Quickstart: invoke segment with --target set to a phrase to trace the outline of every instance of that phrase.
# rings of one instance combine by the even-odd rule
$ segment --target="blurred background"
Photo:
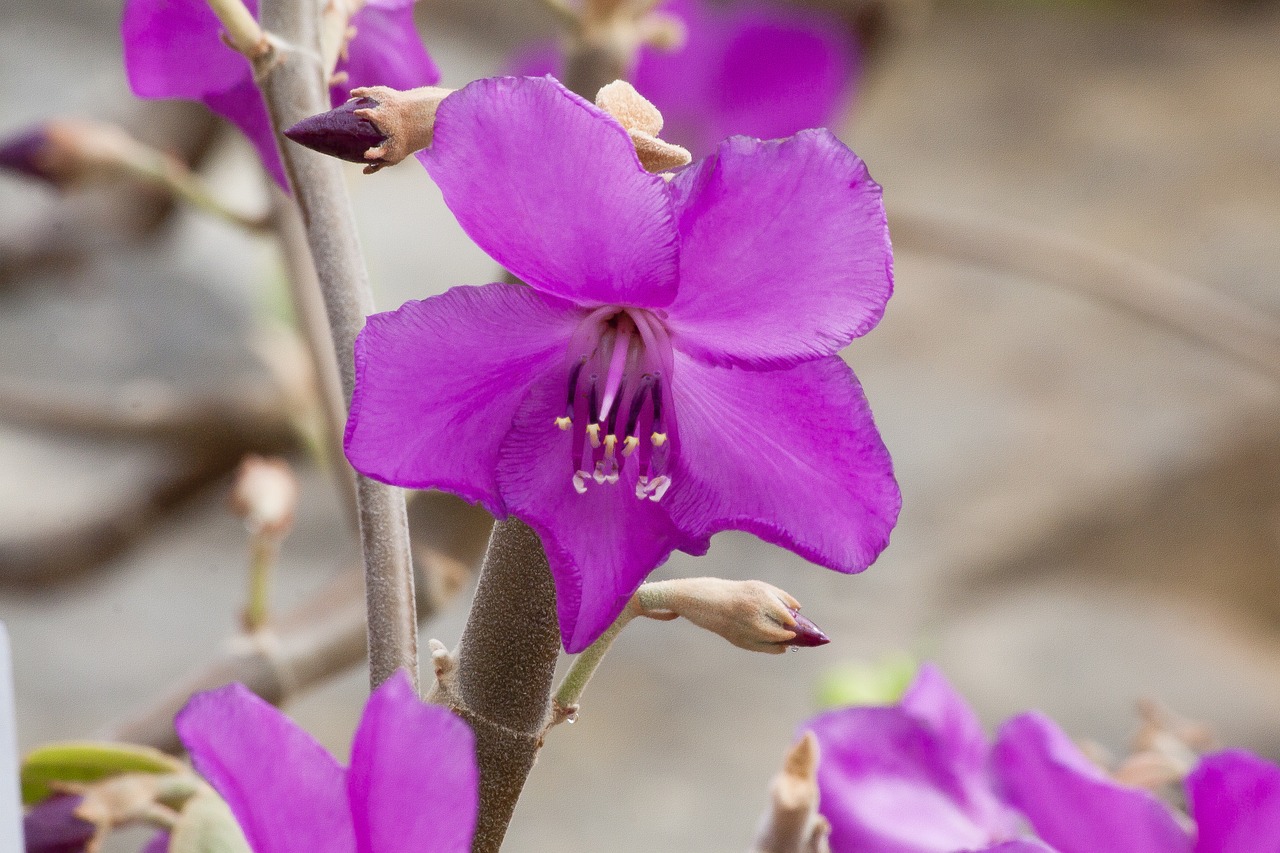
[[[769,581],[793,593],[834,642],[780,657],[746,654],[685,623],[633,623],[588,689],[579,722],[553,730],[508,834],[510,850],[722,850],[746,848],[782,750],[845,665],[903,652],[938,662],[991,725],[1021,708],[1042,708],[1073,734],[1122,755],[1136,726],[1135,703],[1146,696],[1213,726],[1220,739],[1280,760],[1280,388],[1275,379],[1170,330],[1031,277],[965,264],[910,241],[896,252],[897,290],[882,325],[844,353],[863,383],[900,476],[905,505],[891,548],[863,576],[838,576],[744,534],[720,534],[705,559],[677,556],[654,577],[708,574]],[[135,210],[110,191],[65,197],[6,175],[0,186],[0,380],[0,616],[13,636],[21,745],[105,734],[226,649],[245,600],[247,547],[244,525],[226,509],[231,471],[246,451],[287,453],[302,483],[297,522],[281,553],[274,607],[286,611],[359,561],[332,479],[309,460],[282,414],[283,267],[275,244],[194,212],[149,201]],[[1264,2],[885,2],[849,15],[875,42],[847,121],[836,128],[884,187],[890,214],[932,211],[979,221],[1009,221],[1128,254],[1237,298],[1280,324],[1280,8]],[[247,143],[230,131],[208,138],[200,109],[135,103],[123,81],[116,0],[8,0],[0,24],[0,69],[6,82],[0,138],[54,115],[84,114],[124,121],[141,135],[189,151],[221,195],[249,209],[268,204]],[[495,277],[495,264],[467,241],[416,161],[367,177],[351,166],[350,181],[380,308]],[[418,22],[449,87],[497,72],[523,40],[553,34],[553,20],[535,0],[422,0]],[[358,668],[292,700],[287,709],[342,757],[368,688]],[[465,617],[466,588],[422,632],[454,645]],[[147,429],[141,411],[187,412],[184,429]],[[460,567],[474,560],[473,534],[441,546]],[[451,504],[447,524],[473,530],[483,521]]]

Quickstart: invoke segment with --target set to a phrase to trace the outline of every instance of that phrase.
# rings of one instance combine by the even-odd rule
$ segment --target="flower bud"
[[[637,155],[643,167],[649,172],[658,173],[686,165],[691,162],[692,156],[686,149],[657,138],[663,127],[663,118],[659,110],[626,81],[617,80],[601,88],[596,97],[596,105],[617,120],[628,133],[636,149]]]
[[[357,114],[358,111],[376,108],[380,103],[371,97],[360,97],[349,100],[338,108],[306,118],[284,131],[285,136],[295,142],[320,153],[350,162],[369,164],[366,152],[385,143],[387,138],[369,118]]]
[[[36,127],[23,132],[0,145],[0,167],[42,180],[51,180],[40,165],[42,154],[48,142],[44,127]]]
[[[245,458],[238,469],[230,501],[232,511],[244,520],[251,531],[282,537],[291,527],[298,497],[298,483],[285,460],[251,455]]]
[[[23,820],[23,832],[25,837],[27,853],[82,853],[99,832],[95,824],[80,817],[76,812],[82,802],[80,795],[58,794],[44,800],[30,810]]]
[[[80,118],[67,118],[47,121],[18,135],[0,147],[0,166],[29,175],[61,187],[67,187],[97,177],[118,175],[135,171],[154,158],[152,151],[115,125]]]
[[[812,647],[826,644],[830,640],[814,623],[799,614],[799,602],[783,590],[761,581],[732,581],[716,578],[691,578],[644,584],[637,593],[636,604],[640,615],[662,619],[682,616],[702,628],[720,635],[737,647],[752,651],[779,654],[791,647]]]

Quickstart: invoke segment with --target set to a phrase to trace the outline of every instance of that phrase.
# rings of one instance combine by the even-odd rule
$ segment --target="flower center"
[[[579,494],[585,493],[591,480],[600,485],[616,484],[625,465],[636,464],[636,498],[659,501],[671,485],[668,464],[675,440],[670,381],[672,365],[670,338],[659,317],[643,309],[609,306],[594,310],[584,319],[571,340],[568,354],[566,410],[554,423],[562,430],[572,431],[572,483]]]

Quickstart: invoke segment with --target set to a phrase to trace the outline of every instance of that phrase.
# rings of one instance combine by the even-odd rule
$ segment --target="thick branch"
[[[498,850],[526,779],[536,759],[551,712],[550,694],[560,643],[555,607],[555,590],[539,537],[524,523],[512,518],[495,525],[468,621],[458,647],[456,668],[449,678],[438,681],[431,700],[452,707],[468,720],[475,732],[481,778],[480,809],[472,853],[493,853]]]
[[[345,398],[349,402],[354,386],[353,342],[374,305],[350,203],[339,163],[281,139],[282,156],[303,218],[308,243],[325,302]],[[396,489],[357,475],[357,501],[365,566],[371,684],[376,688],[398,669],[405,669],[417,684],[417,625],[414,609],[414,587],[403,493]],[[284,43],[261,57],[254,67],[279,139],[282,130],[326,108],[326,82],[319,64],[318,8],[313,4],[278,0],[264,0],[261,9],[262,25]]]
[[[938,255],[989,268],[1007,270],[1040,281],[1056,284],[1126,309],[1193,340],[1197,340],[1280,379],[1280,320],[1190,279],[1179,277],[1146,263],[1051,232],[1040,231],[1024,225],[971,219],[924,211],[895,209],[889,213],[896,246]]]

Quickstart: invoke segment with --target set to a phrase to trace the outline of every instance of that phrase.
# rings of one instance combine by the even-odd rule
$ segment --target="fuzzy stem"
[[[469,721],[476,735],[477,757],[481,776],[480,807],[472,853],[496,853],[500,848],[509,820],[538,752],[551,713],[550,692],[561,643],[555,609],[555,591],[545,554],[537,534],[521,521],[512,518],[495,524],[472,606],[458,649],[455,675],[438,683],[430,699],[453,708]]]
[[[1223,293],[1146,263],[1051,232],[1037,230],[1026,225],[976,220],[927,211],[895,209],[889,212],[895,245],[994,269],[1002,269],[1069,289],[1120,307],[1268,373],[1273,378],[1280,377],[1280,321]]]
[[[267,103],[302,218],[326,307],[345,398],[349,402],[354,386],[353,340],[375,308],[340,164],[283,139],[280,131],[327,107],[327,84],[319,64],[318,8],[315,4],[290,0],[263,0],[261,11],[263,26],[282,40],[280,45],[254,62],[255,75]],[[417,625],[405,503],[402,491],[357,475],[357,502],[365,567],[371,685],[376,688],[399,669],[405,669],[417,686]]]

